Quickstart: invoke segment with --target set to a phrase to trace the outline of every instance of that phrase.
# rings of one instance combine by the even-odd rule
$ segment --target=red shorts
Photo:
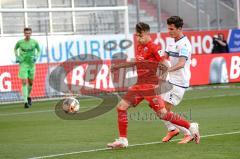
[[[155,112],[160,110],[161,109],[165,107],[164,101],[163,100],[160,95],[158,95],[155,91],[155,89],[156,85],[148,84],[144,84],[146,85],[135,85],[130,88],[129,89],[127,93],[123,96],[123,99],[129,103],[134,106],[138,105],[144,99],[148,101],[149,105]]]

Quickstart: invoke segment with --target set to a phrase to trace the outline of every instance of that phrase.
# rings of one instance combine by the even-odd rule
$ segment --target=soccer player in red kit
[[[136,65],[137,69],[138,76],[137,83],[131,87],[129,89],[117,106],[119,138],[114,141],[114,142],[107,144],[108,147],[113,148],[122,148],[128,146],[127,132],[128,122],[127,111],[131,106],[135,106],[139,104],[144,99],[148,101],[150,107],[155,111],[157,115],[160,119],[172,122],[172,123],[186,128],[190,130],[192,134],[198,136],[198,127],[195,127],[194,123],[192,124],[182,118],[178,115],[173,113],[166,110],[164,102],[161,97],[161,95],[155,92],[155,88],[159,87],[159,79],[157,75],[157,71],[160,66],[159,64],[165,62],[165,59],[160,50],[159,46],[153,43],[149,34],[150,28],[148,24],[141,22],[136,25],[137,49]],[[116,66],[112,67],[112,71],[119,68],[124,67],[128,67],[132,65],[126,62],[126,65]],[[161,69],[165,71],[166,67],[164,68],[161,64]]]

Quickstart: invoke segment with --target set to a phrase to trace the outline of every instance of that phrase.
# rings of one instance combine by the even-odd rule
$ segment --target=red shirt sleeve
[[[160,51],[160,46],[156,44],[151,41],[147,43],[146,46],[148,49],[147,53],[145,54],[144,55],[144,59],[148,59],[151,55],[155,57],[158,61],[162,61],[163,59],[158,53],[159,49]]]

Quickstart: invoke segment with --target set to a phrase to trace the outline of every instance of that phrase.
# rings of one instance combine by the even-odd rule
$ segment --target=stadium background
[[[134,158],[157,159],[161,158],[168,159],[217,159],[240,159],[239,151],[240,143],[240,126],[239,117],[240,109],[239,105],[240,101],[240,23],[239,0],[127,0],[0,0],[0,159],[30,158],[34,159],[51,158],[87,159],[94,158],[115,159],[119,158],[130,159]],[[181,15],[185,21],[184,34],[188,36],[194,49],[191,67],[192,74],[191,87],[187,90],[181,103],[173,110],[191,121],[197,121],[200,125],[201,143],[197,145],[192,142],[185,145],[176,144],[184,136],[180,135],[169,143],[164,144],[160,141],[166,133],[165,127],[148,106],[146,102],[142,102],[136,109],[129,109],[128,115],[129,119],[129,140],[130,146],[126,149],[113,151],[106,149],[106,143],[111,142],[117,135],[116,112],[114,108],[104,114],[88,120],[64,120],[58,116],[55,111],[56,105],[64,94],[57,92],[49,86],[49,75],[53,69],[64,61],[78,54],[82,55],[78,62],[89,63],[84,57],[88,54],[99,56],[106,62],[103,72],[108,72],[109,66],[112,61],[112,57],[118,53],[123,53],[134,59],[135,51],[134,27],[139,20],[149,23],[152,29],[152,37],[155,42],[160,44],[163,50],[169,40],[166,25],[166,19],[172,15]],[[30,109],[23,109],[20,81],[17,77],[18,67],[15,61],[13,49],[16,41],[23,38],[22,30],[26,26],[33,27],[33,38],[38,40],[41,46],[41,56],[37,62],[37,70],[32,94],[34,98],[33,105]],[[212,37],[219,33],[223,33],[229,45],[230,53],[212,54]],[[95,97],[85,97],[80,99],[80,112],[87,112],[97,108],[102,103],[102,99]],[[100,90],[112,89],[108,79],[105,86],[102,79],[98,78],[100,82]],[[85,71],[84,67],[75,70],[76,76],[72,76],[75,80],[71,81],[71,76],[67,82],[77,82],[79,70]],[[109,42],[116,43],[116,49],[105,49],[104,44]],[[127,39],[133,42],[129,47],[121,47],[120,43]],[[62,86],[57,81],[56,86]],[[59,78],[64,75],[60,74]]]
[[[41,49],[41,55],[37,63],[37,71],[32,96],[36,98],[50,98],[62,95],[49,87],[48,80],[49,75],[56,65],[73,57],[82,55],[91,54],[101,57],[102,60],[111,60],[115,53],[121,52],[127,54],[129,58],[134,58],[135,52],[134,28],[136,23],[140,21],[146,22],[151,25],[152,38],[164,50],[168,41],[171,40],[167,35],[166,20],[170,15],[178,15],[184,17],[184,34],[188,36],[193,46],[192,71],[191,85],[204,85],[214,83],[240,82],[240,70],[239,66],[240,60],[239,54],[240,50],[240,30],[236,29],[239,27],[239,4],[237,0],[216,0],[212,1],[200,0],[191,0],[171,1],[163,0],[159,1],[149,0],[105,0],[101,1],[89,0],[45,0],[41,1],[25,0],[1,0],[0,18],[1,29],[0,48],[0,82],[1,102],[16,101],[21,101],[21,88],[20,81],[17,77],[18,67],[15,61],[13,50],[15,44],[22,36],[22,30],[24,26],[30,26],[33,30],[33,38],[39,41]],[[211,53],[213,46],[212,37],[219,33],[223,33],[229,45],[229,49],[231,53],[226,54],[212,55]],[[133,42],[129,48],[121,48],[119,43],[127,39]],[[117,44],[115,49],[105,50],[104,45],[109,42],[114,42]],[[111,89],[109,84],[101,84],[98,89]],[[86,59],[80,57],[79,61],[86,62]],[[73,80],[67,83],[74,82]]]

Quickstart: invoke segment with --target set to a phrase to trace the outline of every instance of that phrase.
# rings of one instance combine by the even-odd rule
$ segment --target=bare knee
[[[31,87],[33,84],[33,80],[29,79],[28,78],[28,83]]]
[[[131,105],[124,100],[121,100],[117,106],[117,109],[122,110],[127,110],[130,106]]]
[[[168,112],[166,108],[164,108],[160,109],[157,113],[156,111],[157,116],[161,119],[165,119],[164,118],[167,113]]]
[[[173,106],[171,103],[165,102],[165,107],[168,112],[170,112],[172,110]]]
[[[27,80],[26,79],[22,79],[22,85],[26,85],[27,84]]]

